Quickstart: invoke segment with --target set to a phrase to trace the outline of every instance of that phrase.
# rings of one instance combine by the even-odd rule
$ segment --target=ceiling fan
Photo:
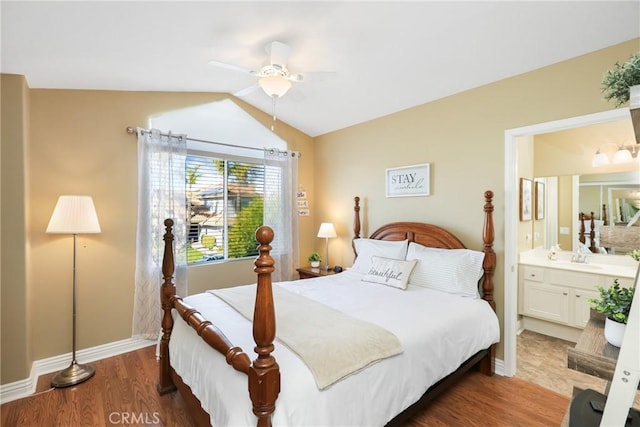
[[[284,96],[291,87],[293,83],[303,81],[304,77],[302,73],[292,73],[287,67],[287,63],[291,50],[289,46],[284,43],[277,41],[273,41],[265,46],[265,50],[269,56],[269,63],[263,66],[258,70],[250,70],[243,67],[214,60],[208,62],[210,64],[216,66],[250,74],[258,78],[257,83],[232,94],[239,97],[249,94],[259,87],[269,96],[275,99]]]

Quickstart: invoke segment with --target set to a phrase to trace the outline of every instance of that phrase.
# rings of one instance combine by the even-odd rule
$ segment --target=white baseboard
[[[494,370],[495,374],[502,376],[505,376],[504,365],[504,361],[501,359],[495,359]]]
[[[29,378],[11,383],[0,385],[0,404],[2,404],[28,396],[34,393],[37,385],[38,376],[64,369],[71,363],[72,352],[65,354],[51,357],[33,362]],[[76,352],[76,358],[81,364],[103,359],[157,344],[155,340],[150,340],[134,338],[127,339],[94,347],[81,350]]]

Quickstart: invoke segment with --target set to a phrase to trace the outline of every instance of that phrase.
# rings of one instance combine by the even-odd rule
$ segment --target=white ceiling
[[[263,46],[276,39],[292,47],[288,66],[291,71],[333,71],[331,78],[302,81],[277,103],[277,117],[313,137],[619,43],[640,36],[640,1],[515,1],[311,2],[244,2],[95,1],[43,2],[1,0],[1,72],[25,75],[31,88],[222,92],[234,93],[255,83],[253,76],[207,64],[211,59],[257,70],[267,57]],[[262,91],[255,91],[242,99],[270,114],[272,102]]]

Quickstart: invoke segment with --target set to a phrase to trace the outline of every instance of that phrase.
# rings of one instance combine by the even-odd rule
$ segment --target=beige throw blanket
[[[314,376],[318,388],[323,389],[344,377],[382,359],[398,354],[403,350],[397,337],[382,327],[354,318],[339,311],[305,297],[290,292],[278,286],[273,286],[273,290],[276,318],[276,338],[297,354],[308,367]],[[253,317],[256,291],[256,285],[252,285],[208,291],[227,303],[250,321]]]

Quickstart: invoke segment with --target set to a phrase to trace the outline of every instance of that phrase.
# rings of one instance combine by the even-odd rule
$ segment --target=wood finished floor
[[[538,385],[568,397],[573,395],[574,386],[583,389],[592,389],[604,394],[607,381],[602,379],[567,368],[567,350],[574,347],[575,343],[525,330],[517,338],[517,366],[516,377]],[[634,408],[640,408],[640,392],[637,392],[634,404]]]
[[[183,401],[177,393],[159,396],[155,389],[157,366],[154,346],[95,362],[96,375],[86,382],[74,387],[48,390],[50,381],[55,373],[42,376],[39,380],[36,395],[0,405],[1,425],[8,427],[30,427],[142,425],[181,427],[192,426]],[[487,377],[477,372],[471,372],[457,385],[442,395],[427,408],[408,422],[407,427],[471,426],[496,427],[531,426],[559,426],[569,403],[569,398],[517,378]]]

